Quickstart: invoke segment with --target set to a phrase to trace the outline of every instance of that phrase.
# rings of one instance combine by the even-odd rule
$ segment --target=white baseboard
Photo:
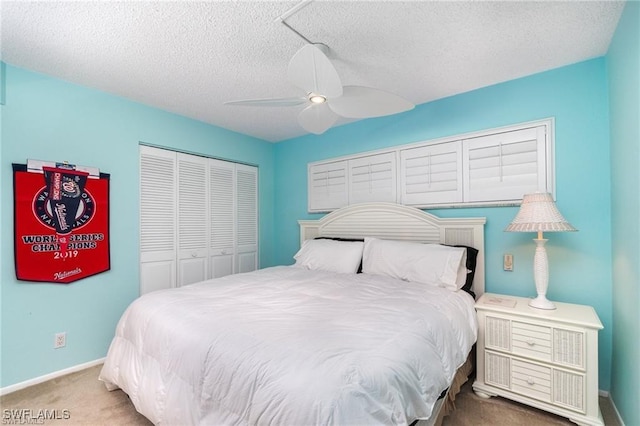
[[[607,398],[611,404],[612,407],[614,411],[614,413],[620,425],[625,426],[625,424],[617,408],[613,399],[611,396],[609,391],[599,390],[598,394],[601,397]]]
[[[609,397],[609,401],[610,401],[616,416],[620,425],[625,426],[625,424],[617,408],[613,399]]]
[[[104,363],[105,359],[104,357],[99,359],[85,363],[76,365],[65,369],[54,372],[38,377],[12,385],[0,388],[0,396],[4,395],[35,385],[72,373],[76,372]]]

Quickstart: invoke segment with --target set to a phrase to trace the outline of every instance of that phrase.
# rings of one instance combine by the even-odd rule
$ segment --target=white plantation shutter
[[[554,119],[543,120],[483,131],[404,145],[308,164],[308,212],[329,212],[348,205],[365,202],[395,202],[422,208],[431,208],[494,205],[516,205],[521,201],[524,194],[537,191],[554,193]]]
[[[348,161],[349,181],[349,204],[378,201],[381,202],[396,202],[396,156],[394,151],[390,153],[385,153],[353,159]]]
[[[140,270],[141,290],[143,294],[155,290],[174,287],[176,280],[176,205],[175,201],[177,180],[176,179],[176,158],[174,153],[148,147],[140,146],[140,256],[141,266]]]
[[[461,158],[462,141],[457,141],[402,150],[400,171],[401,177],[401,197],[402,203],[413,205],[441,204],[462,202],[462,163]]]
[[[237,228],[237,272],[248,272],[257,269],[258,215],[257,182],[257,168],[238,164],[236,167],[236,192],[237,202],[236,206]]]
[[[207,245],[208,233],[207,218],[209,214],[207,200],[207,166],[208,158],[178,153],[177,157],[178,171],[178,191],[177,195],[178,205],[178,284],[182,286],[207,279],[207,258],[208,250]]]
[[[339,161],[309,166],[308,171],[308,199],[309,203],[308,207],[309,211],[324,211],[336,209],[348,205],[347,168],[347,161]]]
[[[547,192],[546,167],[546,137],[544,125],[531,128],[495,134],[476,138],[468,139],[463,142],[463,152],[464,170],[467,175],[465,182],[465,202],[473,202],[491,200],[498,200],[505,201],[522,199],[524,194],[539,191]]]

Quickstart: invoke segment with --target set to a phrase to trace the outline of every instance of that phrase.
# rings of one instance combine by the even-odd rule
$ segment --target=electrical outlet
[[[503,267],[504,271],[513,271],[513,255],[511,254],[504,254],[503,263]]]
[[[55,336],[54,343],[54,347],[55,349],[65,347],[66,343],[66,332],[62,332],[60,333],[56,333]]]

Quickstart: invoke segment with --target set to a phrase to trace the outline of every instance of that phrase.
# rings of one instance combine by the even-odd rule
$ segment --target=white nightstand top
[[[553,310],[536,309],[527,305],[531,299],[515,296],[486,293],[485,292],[475,304],[476,310],[484,310],[529,318],[540,319],[546,319],[558,322],[602,330],[603,326],[595,311],[591,306],[554,302],[557,308]]]

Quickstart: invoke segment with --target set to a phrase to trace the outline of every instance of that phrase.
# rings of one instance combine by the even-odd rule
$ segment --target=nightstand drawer
[[[552,386],[551,368],[525,362],[516,359],[512,359],[512,390],[527,396],[547,402],[551,401],[551,392]]]
[[[552,349],[551,328],[547,327],[524,323],[517,321],[513,321],[512,326],[512,352],[516,354],[547,361],[551,360]]]

